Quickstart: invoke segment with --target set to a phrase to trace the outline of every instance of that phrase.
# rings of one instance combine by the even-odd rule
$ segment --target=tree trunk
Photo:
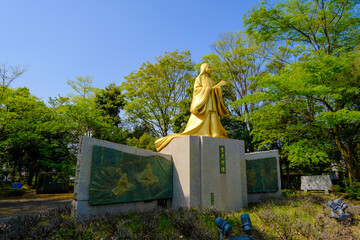
[[[35,177],[35,188],[37,188],[38,180],[38,178],[39,172],[36,172]]]
[[[335,142],[341,154],[341,156],[347,168],[350,186],[353,186],[355,182],[360,182],[360,169],[359,160],[356,153],[355,148],[351,143],[343,143],[336,135],[335,137]]]
[[[287,188],[291,188],[292,186],[290,184],[290,171],[289,162],[287,158],[287,156],[285,161],[286,167],[287,180],[286,185],[287,183]]]
[[[282,160],[281,157],[279,162],[280,164],[280,169],[281,183],[282,189],[284,189],[288,188],[286,184],[285,174],[284,173],[282,169],[284,168],[282,168],[283,162]]]
[[[359,159],[358,159],[355,157],[357,156],[347,152],[343,152],[345,153],[341,153],[343,159],[346,165],[348,171],[348,175],[350,184],[350,186],[353,186],[355,182],[360,182],[360,172]]]
[[[34,176],[34,172],[32,170],[29,174],[27,181],[27,185],[30,186],[32,186],[32,181]]]
[[[12,183],[14,183],[16,179],[16,169],[15,166],[12,170],[12,174],[11,172],[12,176]]]

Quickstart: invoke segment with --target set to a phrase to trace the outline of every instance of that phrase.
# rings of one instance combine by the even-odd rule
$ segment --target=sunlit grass
[[[252,235],[260,239],[360,239],[360,221],[359,217],[360,211],[360,206],[357,202],[347,201],[350,211],[354,216],[350,226],[346,226],[329,217],[331,212],[327,207],[327,200],[337,198],[332,195],[324,195],[304,194],[300,195],[296,193],[291,196],[287,196],[277,199],[264,199],[261,203],[251,204],[248,208],[234,212],[223,212],[210,209],[160,209],[144,212],[133,212],[117,215],[107,215],[103,217],[93,217],[81,222],[77,222],[70,217],[70,207],[50,211],[44,214],[29,215],[22,217],[15,218],[0,226],[0,239],[134,239],[219,239],[219,233],[214,223],[216,217],[221,217],[228,221],[233,227],[232,237],[241,236],[241,226],[240,215],[247,212],[251,219],[253,227]]]

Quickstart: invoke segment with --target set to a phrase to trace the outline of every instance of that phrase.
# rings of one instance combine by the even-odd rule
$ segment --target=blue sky
[[[22,64],[28,67],[27,72],[13,83],[12,87],[28,87],[32,94],[46,101],[49,97],[64,96],[73,90],[65,83],[68,79],[73,80],[77,76],[84,76],[89,75],[93,77],[95,87],[103,88],[112,82],[120,85],[126,75],[137,70],[144,61],[152,61],[166,51],[183,50],[190,50],[194,63],[199,63],[202,56],[211,52],[211,44],[217,40],[222,32],[243,30],[242,19],[244,15],[257,1],[253,0],[225,0],[221,1],[185,0],[178,1],[142,0],[44,0],[0,0],[1,6],[0,20],[1,24],[0,53],[0,63],[6,63],[10,65]]]

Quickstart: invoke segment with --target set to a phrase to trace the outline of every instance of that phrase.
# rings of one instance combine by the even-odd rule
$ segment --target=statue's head
[[[207,69],[211,69],[209,64],[207,63],[203,63],[200,68],[200,72],[199,76],[201,76],[205,74]]]

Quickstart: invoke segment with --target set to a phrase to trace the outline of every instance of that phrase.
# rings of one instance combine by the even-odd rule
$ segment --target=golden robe
[[[206,76],[198,76],[195,81],[194,88],[193,98],[190,109],[191,115],[183,133],[173,134],[167,136],[159,139],[154,143],[158,152],[163,148],[174,138],[189,135],[200,136],[217,137],[228,138],[226,131],[220,122],[219,116],[224,117],[228,116],[229,112],[223,102],[222,95],[222,91],[220,87],[213,88],[215,85],[212,79]]]

